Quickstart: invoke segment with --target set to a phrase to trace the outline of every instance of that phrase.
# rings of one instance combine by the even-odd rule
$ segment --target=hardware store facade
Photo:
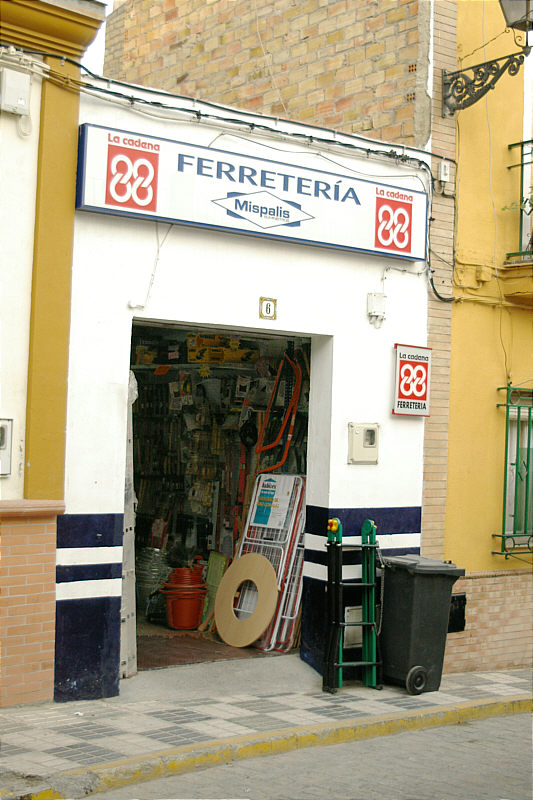
[[[110,105],[105,99],[82,98],[74,249],[67,416],[65,513],[58,521],[58,568],[55,691],[58,700],[118,691],[120,627],[123,557],[130,548],[121,536],[133,527],[137,559],[154,545],[179,551],[170,565],[214,549],[232,558],[244,520],[244,494],[239,498],[239,472],[245,469],[248,486],[257,472],[306,475],[306,510],[301,637],[301,656],[319,669],[322,653],[326,520],[331,515],[343,517],[348,533],[357,533],[368,515],[376,521],[383,550],[419,551],[420,541],[424,416],[393,414],[396,344],[427,345],[425,259],[427,212],[427,179],[423,167],[403,166],[378,151],[365,160],[342,145],[312,143],[309,130],[264,119],[262,135],[256,135],[248,117],[180,100],[181,119],[155,120]],[[264,446],[275,440],[283,425],[295,380],[291,363],[299,362],[302,376],[292,441],[287,442],[287,427],[277,448],[257,454],[256,435],[265,428]],[[373,432],[367,448],[348,452],[354,423]],[[128,410],[132,401],[130,371],[134,378],[132,470],[126,470]],[[133,482],[137,504],[133,525],[124,525],[125,488]],[[288,356],[270,414],[279,421],[265,419],[281,361]],[[243,408],[253,435],[251,443],[242,438]],[[391,214],[401,221],[390,236],[386,224]],[[132,653],[123,644],[123,670]],[[161,418],[176,428],[161,433]],[[386,305],[374,312],[375,295]],[[156,537],[165,524],[165,542]]]
[[[30,316],[31,254],[13,249],[13,261],[27,261],[26,282],[16,289],[24,303],[11,303],[12,322],[29,331],[29,341],[16,342],[20,357],[12,369],[23,389],[10,399],[14,423],[11,471],[3,480],[2,538],[21,535],[38,555],[42,576],[40,655],[54,658],[38,688],[29,666],[25,687],[9,683],[10,636],[2,703],[29,702],[54,696],[58,700],[111,696],[119,691],[119,677],[134,671],[136,605],[121,606],[140,551],[163,541],[154,539],[166,522],[170,543],[205,556],[211,548],[234,556],[255,474],[267,468],[273,475],[305,477],[305,536],[300,653],[307,662],[320,669],[323,645],[326,521],[331,515],[343,518],[346,534],[358,534],[364,518],[374,518],[384,552],[419,552],[421,532],[424,428],[427,409],[406,389],[404,412],[393,414],[398,346],[427,346],[427,289],[425,264],[430,181],[419,154],[321,130],[316,129],[135,89],[136,110],[130,100],[110,103],[106,82],[94,82],[95,92],[81,95],[79,113],[42,115],[41,138],[55,153],[56,171],[38,179],[37,189],[74,181],[59,170],[70,159],[47,132],[51,118],[70,127],[69,147],[79,149],[77,195],[61,192],[48,229],[41,221],[34,234],[33,311]],[[23,161],[37,170],[37,129],[23,141],[10,117],[2,122],[13,146],[33,153]],[[276,439],[275,421],[283,434],[279,445],[256,455],[256,445],[241,434],[245,423],[266,444]],[[18,189],[13,207],[32,209],[32,174]],[[61,225],[74,227],[72,257],[60,253]],[[282,428],[297,382],[299,389],[290,441]],[[54,237],[52,266],[38,264],[50,231]],[[23,390],[24,349],[30,352],[27,407]],[[38,118],[41,80],[34,74],[31,98]],[[265,422],[280,362],[285,361],[278,393]],[[57,292],[60,263],[71,294]],[[47,93],[49,108],[69,93]],[[302,380],[293,380],[291,362],[298,365]],[[248,480],[238,486],[242,466]],[[47,306],[42,320],[34,309]]]
[[[73,233],[82,218],[97,215],[75,210],[79,122],[175,141],[170,122],[160,127],[148,123],[145,111],[171,115],[163,108],[171,101],[183,111],[177,115],[187,129],[198,131],[213,113],[228,134],[227,119],[237,112],[204,104],[200,120],[197,105],[171,95],[142,94],[133,88],[105,80],[98,96],[108,96],[107,112],[84,111],[80,118],[79,62],[105,16],[103,5],[96,0],[0,0],[0,35],[3,43],[11,43],[0,48],[0,68],[16,72],[6,77],[6,88],[16,88],[13,106],[0,114],[2,145],[0,154],[5,199],[0,217],[2,269],[0,272],[1,295],[0,368],[1,380],[0,461],[0,705],[51,699],[58,667],[67,696],[75,696],[77,675],[64,656],[71,644],[88,677],[88,691],[102,692],[102,673],[111,674],[111,689],[115,691],[118,659],[117,589],[121,578],[125,529],[141,527],[143,508],[137,507],[138,519],[124,518],[124,488],[117,488],[126,475],[127,448],[120,432],[111,431],[118,450],[112,454],[118,467],[115,474],[105,445],[95,474],[96,455],[88,432],[84,443],[88,446],[83,452],[72,446],[74,424],[67,426],[67,387],[69,420],[80,420],[80,404],[107,391],[106,415],[99,416],[92,409],[88,422],[111,427],[107,419],[118,419],[120,429],[126,419],[129,405],[125,389],[125,371],[130,366],[139,383],[147,383],[159,366],[153,354],[162,345],[181,343],[187,351],[188,336],[218,337],[217,342],[226,350],[265,350],[270,371],[284,347],[295,348],[311,359],[299,406],[298,447],[283,466],[285,470],[307,470],[308,482],[303,639],[303,657],[319,659],[321,636],[321,596],[324,588],[323,524],[312,520],[344,509],[370,509],[385,538],[384,547],[394,550],[398,543],[390,537],[402,536],[402,545],[418,547],[420,521],[405,517],[402,524],[398,510],[414,509],[416,515],[422,507],[423,553],[437,558],[450,558],[470,570],[500,569],[491,553],[500,496],[499,456],[503,453],[503,438],[496,439],[497,460],[491,459],[491,486],[496,487],[490,505],[482,504],[486,494],[484,471],[474,470],[484,514],[475,515],[470,481],[461,482],[461,470],[455,474],[454,485],[470,496],[468,504],[475,525],[466,525],[462,513],[464,506],[456,503],[457,525],[445,533],[451,304],[441,301],[451,296],[451,262],[453,261],[453,192],[437,194],[432,199],[432,282],[442,296],[430,292],[427,299],[428,343],[433,347],[432,415],[424,421],[390,416],[391,399],[382,405],[391,380],[390,342],[403,341],[395,336],[411,314],[410,325],[419,324],[412,312],[422,278],[413,278],[421,263],[397,258],[388,249],[386,258],[375,251],[340,250],[323,245],[340,245],[323,235],[321,246],[257,237],[252,260],[241,273],[250,282],[258,276],[251,268],[263,266],[262,280],[269,271],[278,282],[281,261],[268,259],[266,253],[285,256],[282,294],[269,278],[269,287],[254,285],[254,309],[240,302],[246,300],[246,290],[239,286],[221,290],[217,272],[213,284],[228,307],[222,311],[205,291],[201,313],[181,311],[184,281],[181,281],[173,308],[165,318],[159,286],[162,279],[159,261],[168,272],[168,245],[175,254],[178,231],[184,244],[196,226],[132,219],[120,248],[114,248],[113,262],[104,254],[109,267],[95,303],[96,289],[87,294],[95,309],[82,336],[75,319],[71,330],[71,298],[80,306],[79,296],[70,292],[73,277],[79,287],[79,247],[73,261]],[[530,642],[528,607],[530,572],[505,569],[504,590],[496,588],[501,575],[495,572],[473,572],[464,581],[468,597],[468,623],[465,632],[449,635],[444,669],[505,668],[524,664],[529,656],[524,643]],[[337,162],[344,146],[343,168],[356,163],[358,155],[374,164],[374,150],[396,152],[364,137],[340,135],[294,124],[285,129],[300,136],[298,151],[323,153],[337,163],[323,161],[321,172],[343,174]],[[455,70],[454,3],[435,7],[435,23],[442,33],[435,38],[434,79],[440,81],[442,68]],[[363,429],[357,423],[368,423],[371,436],[372,426],[379,424],[378,464],[348,464],[346,445],[350,430]],[[433,96],[433,170],[435,181],[443,155],[454,156],[454,119],[442,119],[438,91]],[[135,339],[135,347],[125,357],[127,364],[113,361],[104,382],[102,369],[108,364],[106,356],[95,365],[92,357],[104,349],[98,336],[106,326],[129,342],[106,342],[124,355]],[[499,341],[491,311],[487,337],[480,336],[478,323],[474,338],[456,333],[457,348],[471,385],[473,341]],[[119,294],[108,295],[111,284],[120,271],[127,283],[127,334],[118,319],[123,314],[123,297],[119,297],[115,328],[101,322],[107,304],[114,305]],[[233,133],[246,139],[252,132],[250,120],[257,126],[252,138],[266,142],[260,130],[264,121],[280,133],[280,122],[252,115],[238,115],[243,125]],[[246,238],[228,229],[215,240],[230,245],[235,256],[244,251],[248,259],[252,253]],[[425,435],[415,469],[424,460],[423,495],[414,490],[419,485],[418,475],[411,474],[412,456],[423,424]],[[91,648],[92,631],[84,644],[76,638],[92,604],[98,647]],[[209,147],[239,156],[246,155],[242,141],[209,140]],[[352,371],[351,388],[356,387],[349,398],[338,395],[339,365]],[[394,158],[388,158],[376,167],[370,179],[388,186]],[[389,481],[391,470],[385,468],[391,447],[399,442],[388,435],[401,436],[401,451],[395,457],[400,471]],[[261,319],[258,298],[277,299],[277,319]],[[283,144],[284,154],[262,148],[247,155],[260,156],[266,161],[286,162],[286,151],[291,149]],[[330,183],[329,202],[323,193],[327,187],[310,185],[333,208],[341,208],[342,198]],[[189,501],[202,510],[210,494],[192,483]],[[306,412],[310,421],[327,419],[327,425],[307,428],[308,440],[301,442],[302,425]],[[151,229],[153,247],[137,253],[140,231]],[[83,382],[76,362],[81,351],[88,357],[84,368],[95,380]],[[461,400],[464,392],[450,396],[463,425],[468,427]],[[377,327],[369,324],[366,303],[368,294],[387,296],[384,310],[381,299],[374,297],[370,307]],[[282,196],[309,214],[308,198],[296,192],[296,197]],[[518,374],[513,366],[513,378],[520,382],[529,376],[522,354]],[[199,249],[187,265],[187,277],[195,275],[199,263]],[[471,210],[482,231],[483,250],[488,240],[475,203]],[[508,142],[520,139],[520,134],[502,130],[505,155]],[[70,469],[76,456],[94,471],[81,477],[82,466]],[[107,642],[110,667],[103,670],[99,653]],[[471,121],[476,157],[481,158],[475,118]],[[412,177],[420,165],[403,160],[405,175]],[[245,189],[275,192],[271,176],[265,176],[267,185]],[[331,364],[331,373],[320,383],[319,364]],[[399,294],[400,278],[413,281],[414,288]],[[280,203],[266,205],[275,213],[294,213]],[[110,112],[112,102],[130,109],[129,115]],[[87,270],[97,276],[102,267],[94,256]],[[71,345],[71,335],[87,339],[85,349]],[[154,380],[176,385],[173,374],[154,376]],[[247,380],[256,367],[232,373],[235,384],[240,373]],[[228,261],[227,250],[216,249],[217,264]],[[461,159],[479,177],[486,173],[475,169],[476,160]],[[203,242],[214,241],[216,230],[204,229]],[[206,146],[195,136],[180,140],[193,146]],[[116,491],[101,491],[110,473]],[[418,151],[396,151],[402,162],[404,156],[421,157]],[[140,358],[153,358],[155,365],[137,364],[137,343]],[[131,473],[134,482],[141,479],[132,455]],[[517,354],[523,340],[510,328]],[[476,36],[473,25],[465,16],[462,28]],[[229,185],[214,199],[226,202],[229,198]],[[100,256],[103,248],[87,236],[86,241]],[[477,394],[468,395],[478,421]],[[141,280],[138,272],[140,258],[148,254]],[[473,359],[483,372],[483,364],[491,362],[496,369],[496,360]],[[462,301],[460,307],[472,326],[473,316]],[[100,237],[111,219],[94,226]],[[368,168],[358,164],[359,178],[369,177]],[[356,371],[365,352],[362,381]],[[102,444],[102,431],[95,426],[96,444]],[[148,496],[137,481],[136,490],[144,501]],[[183,265],[179,261],[171,264],[176,276]],[[490,387],[506,383],[502,379],[491,378]],[[420,344],[426,337],[413,336],[408,342]],[[237,258],[231,260],[231,274],[237,273]],[[240,199],[237,212],[250,212]],[[237,194],[226,166],[226,181]],[[378,489],[373,474],[386,480]],[[347,287],[358,291],[348,301]],[[386,321],[378,328],[381,314],[385,309]],[[66,462],[67,433],[69,438],[69,465]],[[319,271],[329,270],[327,277],[316,278]],[[298,220],[301,234],[308,221]],[[462,433],[455,440],[467,447]],[[463,386],[456,370],[454,384]],[[493,94],[508,99],[508,91]],[[311,288],[321,287],[309,300]],[[162,102],[158,109],[146,101]],[[227,533],[216,545],[229,541]],[[418,59],[419,77],[424,57]],[[492,263],[484,254],[480,263]],[[513,619],[502,628],[501,619]],[[354,342],[350,329],[360,337]],[[426,138],[416,140],[424,148]],[[510,189],[502,179],[502,191]],[[472,239],[468,225],[468,248]],[[337,140],[331,147],[324,140]],[[136,275],[141,285],[132,285]],[[300,188],[309,191],[305,180]],[[59,540],[56,540],[56,527],[59,527]]]

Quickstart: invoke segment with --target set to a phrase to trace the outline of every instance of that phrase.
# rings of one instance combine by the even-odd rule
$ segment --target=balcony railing
[[[508,145],[508,149],[516,151],[519,147],[519,160],[507,169],[520,169],[520,193],[519,198],[506,208],[511,210],[516,209],[520,216],[520,220],[518,250],[507,254],[508,258],[522,257],[529,260],[533,257],[533,139]]]

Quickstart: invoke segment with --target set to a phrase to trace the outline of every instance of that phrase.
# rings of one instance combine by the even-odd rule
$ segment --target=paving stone
[[[531,670],[517,670],[506,672],[443,676],[441,691],[409,696],[402,687],[386,686],[379,693],[351,681],[334,695],[321,692],[319,680],[316,691],[283,691],[267,693],[262,689],[215,693],[212,682],[203,696],[186,697],[186,689],[181,689],[179,696],[156,694],[151,698],[144,688],[136,702],[128,683],[126,696],[80,703],[75,702],[3,709],[0,715],[2,746],[0,750],[0,785],[21,795],[19,774],[27,773],[41,778],[70,769],[93,767],[121,759],[142,758],[171,748],[254,735],[268,741],[270,732],[281,732],[287,728],[315,729],[317,725],[345,726],[351,718],[359,725],[375,717],[381,718],[437,708],[443,710],[470,702],[504,701],[512,695],[528,695],[531,691]],[[452,729],[438,728],[425,741],[422,759],[419,739],[413,739],[416,745],[407,749],[399,763],[394,756],[385,773],[375,765],[374,785],[391,792],[395,782],[395,769],[402,769],[411,776],[413,792],[420,782],[420,793],[404,800],[426,800],[424,778],[419,771],[427,769],[426,759],[439,756],[437,772],[446,769],[450,783],[449,797],[442,793],[442,800],[503,800],[508,795],[460,795],[462,772],[456,770],[458,730],[467,737],[462,752],[466,754],[478,746],[477,729],[465,724]],[[504,764],[510,789],[521,788],[522,752],[508,745],[510,717],[499,717],[492,729],[495,747],[502,750],[497,762],[491,748],[480,762],[478,776],[482,784],[486,775],[492,775],[496,764]],[[324,784],[317,790],[308,778],[301,798],[324,797]],[[359,756],[366,751],[355,749],[351,755],[353,775],[365,768]],[[246,774],[254,774],[256,768],[248,758]],[[155,671],[152,677],[155,688],[163,676]],[[356,798],[362,790],[355,784],[354,792],[344,796]],[[345,787],[350,778],[339,776],[339,785]],[[509,791],[507,800],[522,800]],[[439,800],[439,795],[430,794],[427,800]],[[322,768],[316,773],[322,781]],[[277,796],[271,781],[272,796]],[[382,747],[373,739],[375,748]]]

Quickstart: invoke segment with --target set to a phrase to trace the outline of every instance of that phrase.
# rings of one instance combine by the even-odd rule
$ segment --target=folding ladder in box
[[[376,542],[376,525],[370,520],[366,520],[361,527],[361,543],[353,544],[342,541],[342,525],[339,519],[335,518],[328,521],[327,561],[328,565],[327,606],[327,630],[323,672],[323,690],[334,694],[342,685],[342,669],[349,667],[362,667],[362,681],[365,686],[378,688],[377,671],[381,664],[377,656],[377,632],[375,602],[376,582],[375,556],[378,546]],[[362,661],[343,661],[344,629],[350,626],[362,626]],[[346,622],[344,618],[344,588],[349,586],[360,588],[362,595],[362,620],[357,622]],[[362,573],[361,580],[342,580],[343,551],[360,549],[362,553]]]
[[[302,590],[303,545],[305,521],[305,480],[304,476],[266,473],[257,477],[243,534],[237,553],[238,557],[248,553],[257,553],[266,557],[274,567],[279,589],[278,601],[272,621],[262,636],[255,642],[255,646],[264,651],[275,650],[286,651],[292,647]],[[241,588],[238,602],[234,610],[237,618],[246,618],[256,609],[257,591],[253,582],[245,581]]]

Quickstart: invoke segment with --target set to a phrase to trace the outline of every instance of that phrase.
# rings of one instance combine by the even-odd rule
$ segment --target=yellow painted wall
[[[465,304],[454,310],[452,325],[452,353],[450,403],[448,498],[446,521],[445,557],[472,571],[519,567],[520,561],[491,555],[491,550],[499,548],[500,542],[490,535],[501,532],[502,501],[504,476],[505,410],[496,404],[504,401],[504,393],[496,390],[504,384],[503,350],[500,341],[500,309],[472,303]],[[507,347],[514,383],[521,383],[532,376],[533,335],[530,310],[513,310],[510,314],[505,311],[502,316],[502,338]]]
[[[502,503],[504,472],[505,411],[496,407],[505,397],[496,389],[510,381],[517,385],[533,377],[533,336],[531,307],[514,305],[505,298],[503,275],[506,253],[518,249],[518,214],[503,210],[503,206],[517,199],[519,194],[519,171],[506,169],[513,160],[507,145],[522,140],[523,100],[523,69],[518,76],[504,75],[493,90],[471,107],[456,113],[458,174],[456,191],[457,205],[456,250],[454,296],[462,299],[453,305],[450,405],[448,490],[446,524],[445,557],[472,571],[524,567],[515,559],[490,554],[501,545],[492,535],[501,532]],[[457,32],[459,68],[518,51],[512,32],[505,33],[505,22],[497,0],[459,0]]]

